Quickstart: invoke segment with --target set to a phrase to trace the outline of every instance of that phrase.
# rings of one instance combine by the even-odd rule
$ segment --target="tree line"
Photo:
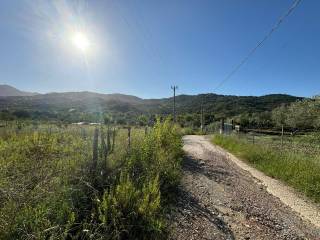
[[[320,97],[318,96],[309,99],[305,99],[294,102],[290,104],[284,104],[270,111],[263,112],[259,113],[246,113],[233,117],[234,121],[244,127],[259,128],[275,128],[280,129],[283,125],[283,127],[288,129],[311,130],[315,130],[320,128]]]
[[[233,115],[226,114],[223,109],[221,111],[205,109],[203,115],[201,115],[201,111],[185,113],[186,112],[180,112],[178,107],[177,122],[181,127],[192,128],[200,128],[201,124],[201,116],[202,116],[204,125],[209,126],[215,124],[223,119],[230,122],[233,120],[234,123],[240,125],[245,128],[278,129],[282,127],[289,129],[311,130],[320,128],[320,96],[311,98],[298,100],[294,102],[280,105],[272,110],[260,111],[244,110],[241,114]],[[161,114],[153,114],[130,112],[85,112],[77,110],[71,111],[50,112],[36,111],[28,111],[23,109],[14,111],[4,110],[0,111],[0,120],[4,121],[19,120],[37,120],[58,121],[63,123],[84,122],[99,122],[109,124],[142,126],[153,125],[157,117],[164,118],[170,117],[171,113]]]

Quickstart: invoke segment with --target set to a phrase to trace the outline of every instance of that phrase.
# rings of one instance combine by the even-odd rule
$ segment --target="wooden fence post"
[[[130,152],[131,144],[131,127],[128,127],[128,152]]]
[[[99,132],[98,128],[95,128],[94,132],[93,143],[93,147],[92,164],[92,173],[95,173],[96,172],[98,157],[98,140]]]
[[[109,149],[108,148],[105,142],[105,135],[102,129],[101,130],[101,145],[102,153],[103,165],[101,173],[102,176],[106,176],[107,171],[108,167],[108,161],[107,163]]]
[[[110,126],[108,126],[107,133],[107,146],[108,150],[111,149],[111,145],[110,132]]]
[[[112,147],[111,152],[113,152],[115,147],[115,142],[116,134],[116,130],[114,126],[113,130],[112,139]]]

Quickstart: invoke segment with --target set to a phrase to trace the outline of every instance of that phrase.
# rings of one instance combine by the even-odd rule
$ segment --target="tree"
[[[14,116],[7,110],[2,110],[0,113],[0,119],[5,121],[9,121],[14,119]]]
[[[313,104],[312,100],[303,100],[292,104],[288,107],[287,112],[286,124],[291,127],[293,128],[302,129],[312,128],[314,127],[315,117],[315,112],[313,108]]]
[[[104,124],[108,125],[109,124],[112,122],[112,117],[108,115],[105,115],[104,118]]]
[[[320,128],[320,97],[315,97],[311,99],[306,99],[292,103],[288,106],[282,106],[277,108],[272,111],[272,119],[277,126],[285,125],[285,126],[297,129],[313,129]]]
[[[212,113],[205,113],[204,116],[204,124],[207,125],[208,125],[214,122],[215,118],[214,114]]]
[[[18,111],[14,111],[13,114],[15,116],[18,118],[24,119],[29,118],[31,117],[30,113],[28,111],[24,110],[16,110]]]
[[[272,111],[271,118],[273,122],[273,124],[277,127],[281,127],[286,124],[287,113],[286,115],[287,107],[284,105],[279,106],[281,107],[276,108]]]
[[[147,116],[143,115],[141,115],[137,117],[137,124],[140,126],[146,126],[148,124],[148,120]]]

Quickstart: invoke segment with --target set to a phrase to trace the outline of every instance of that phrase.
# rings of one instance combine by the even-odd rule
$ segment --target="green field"
[[[213,138],[213,142],[229,151],[235,155],[246,161],[258,169],[270,176],[279,179],[283,181],[317,202],[320,202],[320,159],[318,139],[316,135],[310,135],[297,137],[291,142],[287,141],[283,141],[283,145],[281,145],[281,138],[276,136],[275,137],[265,136],[256,137],[253,145],[252,136],[222,135],[216,134]]]
[[[320,133],[316,132],[312,133],[296,135],[285,135],[282,137],[279,135],[272,135],[253,133],[245,134],[241,133],[234,136],[239,139],[252,143],[260,145],[266,145],[278,151],[293,152],[299,154],[311,155],[313,156],[320,155]]]
[[[165,239],[167,225],[164,216],[174,192],[175,187],[180,180],[181,140],[179,132],[168,120],[163,123],[158,122],[146,135],[144,129],[132,129],[130,149],[128,143],[128,129],[110,128],[109,134],[106,126],[98,126],[99,136],[98,143],[94,144],[93,138],[96,126],[75,126],[69,125],[61,126],[44,124],[16,126],[13,124],[0,130],[0,239],[129,239]]]

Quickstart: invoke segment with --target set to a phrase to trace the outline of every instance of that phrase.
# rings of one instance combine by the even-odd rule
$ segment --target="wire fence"
[[[315,155],[320,156],[320,132],[314,132],[306,134],[282,134],[281,132],[277,133],[273,132],[273,134],[260,133],[255,131],[241,132],[232,131],[230,132],[227,131],[223,133],[224,135],[236,138],[243,142],[255,145],[258,145],[266,147],[270,147],[276,150],[281,151],[289,151],[293,153],[301,153],[311,155]]]

